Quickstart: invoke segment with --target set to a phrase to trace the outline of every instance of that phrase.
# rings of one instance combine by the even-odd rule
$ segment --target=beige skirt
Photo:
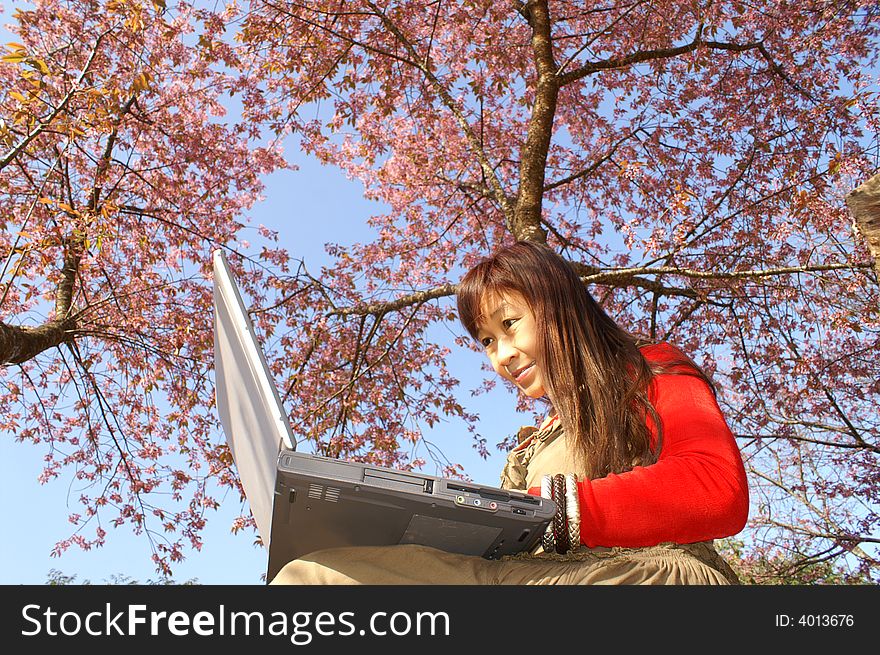
[[[495,560],[446,552],[420,545],[336,548],[319,551],[290,562],[282,568],[270,584],[401,585],[636,585],[720,585],[739,584],[736,576],[709,542],[682,545],[669,543],[647,548],[582,548],[564,555],[550,554],[522,555]]]

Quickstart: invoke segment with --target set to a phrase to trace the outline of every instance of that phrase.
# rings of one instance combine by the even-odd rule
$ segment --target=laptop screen
[[[245,307],[223,252],[217,249],[213,254],[214,330],[216,402],[222,425],[260,536],[265,547],[269,546],[277,459],[282,446],[293,450],[295,442],[261,348],[258,343]]]

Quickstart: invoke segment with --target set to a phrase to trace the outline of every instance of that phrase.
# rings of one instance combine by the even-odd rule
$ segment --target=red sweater
[[[749,502],[747,480],[740,452],[709,386],[701,379],[691,375],[670,373],[655,376],[649,391],[649,397],[663,424],[662,448],[657,462],[648,466],[638,466],[627,472],[593,480],[583,480],[578,483],[581,512],[581,542],[589,547],[602,546],[643,547],[665,542],[692,543],[733,535],[742,530],[748,518]],[[667,343],[644,347],[641,351],[650,363],[676,361],[678,351]],[[528,492],[540,496],[540,488],[534,487]]]

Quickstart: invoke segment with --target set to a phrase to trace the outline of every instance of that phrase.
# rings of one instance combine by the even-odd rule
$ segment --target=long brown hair
[[[582,474],[593,479],[655,462],[662,446],[662,425],[648,397],[648,386],[660,367],[652,368],[640,351],[641,342],[615,322],[594,299],[571,265],[548,247],[532,242],[522,241],[501,249],[472,268],[460,282],[457,297],[459,319],[475,340],[482,318],[483,303],[488,296],[514,292],[521,294],[535,317],[540,363],[547,395],[575,449],[575,459],[583,468]],[[686,364],[687,371],[678,365],[670,370],[705,376],[687,360],[674,364]],[[652,447],[648,418],[656,427],[657,443]]]

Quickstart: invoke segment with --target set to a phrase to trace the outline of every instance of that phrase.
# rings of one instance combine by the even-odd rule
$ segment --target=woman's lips
[[[516,382],[520,383],[522,379],[531,372],[535,365],[533,361],[532,363],[514,372],[513,376]]]

